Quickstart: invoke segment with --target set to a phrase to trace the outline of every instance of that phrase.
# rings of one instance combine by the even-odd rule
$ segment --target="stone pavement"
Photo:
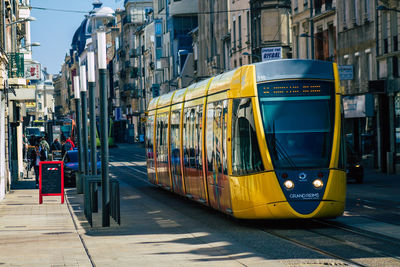
[[[240,244],[230,244],[226,250],[224,243],[218,233],[209,233],[207,229],[187,218],[180,218],[176,220],[177,215],[176,211],[165,211],[168,207],[151,198],[142,195],[129,185],[121,183],[121,203],[122,225],[118,226],[111,218],[111,228],[101,228],[101,212],[94,214],[94,228],[90,227],[83,214],[83,196],[76,194],[76,189],[70,188],[65,190],[66,204],[60,204],[60,197],[43,197],[43,204],[39,205],[38,189],[34,189],[34,180],[25,180],[15,185],[13,190],[0,203],[0,265],[9,266],[189,266],[253,266],[261,264],[271,266],[283,266],[281,261],[266,259],[256,252],[250,254],[244,253]],[[188,230],[186,225],[191,225],[192,229]]]
[[[82,195],[77,195],[75,189],[66,189],[66,204],[60,204],[60,197],[45,197],[42,205],[38,204],[38,189],[34,189],[34,179],[25,179],[14,185],[14,189],[0,203],[0,265],[11,266],[188,266],[253,266],[257,265],[268,266],[281,266],[281,260],[267,259],[256,252],[243,256],[241,244],[230,244],[229,249],[221,244],[223,238],[218,238],[218,233],[209,233],[200,225],[196,225],[188,218],[174,219],[174,211],[164,214],[168,207],[146,196],[136,189],[126,184],[121,183],[121,203],[122,225],[118,227],[111,218],[112,225],[108,228],[101,228],[101,213],[94,216],[94,228],[89,226],[83,214]],[[366,171],[365,184],[349,184],[348,194],[353,198],[371,195],[375,198],[385,200],[392,200],[399,195],[400,176],[382,174],[372,171]],[[400,226],[382,224],[374,226],[367,220],[362,223],[371,228],[366,230],[382,232],[389,227],[396,227],[395,232],[399,233]],[[344,224],[361,223],[347,216],[337,219]],[[187,223],[195,226],[189,231],[183,227]]]

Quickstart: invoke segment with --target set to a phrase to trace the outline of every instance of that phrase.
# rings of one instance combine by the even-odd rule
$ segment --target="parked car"
[[[351,145],[351,144],[346,142],[346,149],[347,157],[346,164],[347,180],[351,180],[353,179],[359,184],[363,183],[364,173],[364,168],[362,164],[362,160],[360,156],[356,153]]]
[[[73,149],[75,150],[71,150],[67,151],[63,158],[64,166],[64,186],[67,187],[75,187],[76,185],[76,175],[75,175],[78,170],[79,163],[78,162],[78,149]],[[98,152],[97,154],[97,171],[99,175],[101,168],[101,163],[100,158]],[[89,168],[90,166],[90,161],[89,163]]]

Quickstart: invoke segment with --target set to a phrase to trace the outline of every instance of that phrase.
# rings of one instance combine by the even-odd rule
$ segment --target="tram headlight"
[[[284,183],[285,188],[289,190],[294,188],[294,184],[293,181],[289,180],[286,180]]]
[[[313,185],[316,189],[320,189],[322,188],[324,184],[323,183],[320,179],[317,179],[313,181]]]

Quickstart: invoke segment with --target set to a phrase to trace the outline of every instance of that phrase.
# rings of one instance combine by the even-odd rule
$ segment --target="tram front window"
[[[260,100],[265,133],[270,154],[275,168],[280,169],[315,168],[327,168],[329,165],[332,143],[333,119],[333,107],[330,95],[322,95],[300,96],[261,97]]]

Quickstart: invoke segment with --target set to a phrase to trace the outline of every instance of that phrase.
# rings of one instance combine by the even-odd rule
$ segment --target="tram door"
[[[186,194],[196,200],[206,202],[206,196],[203,173],[202,156],[202,142],[201,138],[202,128],[202,118],[203,108],[202,104],[197,106],[185,108],[183,136],[184,156],[184,171]]]
[[[154,115],[149,115],[149,116],[146,123],[146,144],[147,164],[148,179],[153,183],[156,183],[155,165],[154,152],[154,144],[153,140],[154,136]]]
[[[171,112],[170,145],[170,161],[172,181],[173,191],[177,193],[182,195],[184,194],[182,176],[180,154],[180,130],[179,132],[180,122],[181,111],[180,108]]]
[[[156,158],[157,162],[156,169],[157,173],[158,183],[163,186],[170,187],[170,183],[168,165],[168,113],[162,113],[157,116],[156,131],[156,142],[157,149]]]
[[[207,107],[206,130],[206,164],[207,182],[210,205],[215,208],[224,211],[231,210],[230,192],[227,168],[227,156],[226,135],[227,137],[228,100],[223,101],[209,103]]]

